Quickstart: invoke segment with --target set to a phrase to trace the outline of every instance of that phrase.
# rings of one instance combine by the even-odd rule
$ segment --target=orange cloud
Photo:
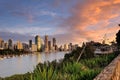
[[[93,1],[89,0],[85,0],[87,1],[83,1],[83,3],[79,2],[70,10],[71,12],[71,16],[69,18],[65,19],[64,24],[63,22],[64,26],[64,27],[68,27],[65,29],[69,29],[68,33],[71,35],[72,33],[72,37],[70,38],[76,38],[74,39],[75,41],[74,40],[75,44],[77,42],[84,42],[81,40],[88,41],[92,40],[99,41],[103,38],[104,34],[110,35],[108,36],[110,37],[108,38],[113,39],[114,36],[115,38],[115,35],[119,28],[115,25],[119,24],[114,22],[115,21],[119,20],[114,18],[117,18],[120,17],[120,1],[118,0],[98,0],[100,1],[96,0]],[[115,20],[112,22],[109,20],[113,20],[113,19]],[[120,23],[120,20],[119,21]]]

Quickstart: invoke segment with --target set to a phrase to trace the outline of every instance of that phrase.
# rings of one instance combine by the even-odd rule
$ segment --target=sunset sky
[[[20,40],[23,42],[27,42],[30,38],[34,40],[34,35],[40,35],[44,40],[43,36],[46,35],[44,34],[49,35],[50,39],[53,37],[56,37],[58,44],[69,43],[69,42],[81,44],[83,42],[90,41],[92,40],[101,42],[102,41],[105,34],[106,34],[106,38],[110,41],[115,40],[115,35],[119,29],[118,25],[120,22],[120,0],[0,0],[0,37],[4,39],[5,40],[9,40],[7,39],[11,38],[15,41]]]

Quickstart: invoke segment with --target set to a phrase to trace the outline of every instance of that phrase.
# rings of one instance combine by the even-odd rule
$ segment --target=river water
[[[65,52],[59,52],[55,53],[39,53],[29,54],[25,55],[17,56],[7,59],[8,58],[0,60],[0,77],[6,77],[11,76],[17,74],[23,74],[28,72],[32,72],[37,64],[39,63],[43,63],[48,61],[50,62],[56,60],[58,61],[64,58]]]

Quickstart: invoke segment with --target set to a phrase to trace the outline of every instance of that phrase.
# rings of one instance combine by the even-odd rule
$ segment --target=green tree
[[[92,45],[86,45],[85,51],[84,52],[82,56],[82,58],[93,58],[94,56],[94,49]]]
[[[120,29],[116,35],[116,41],[119,49],[120,47]]]

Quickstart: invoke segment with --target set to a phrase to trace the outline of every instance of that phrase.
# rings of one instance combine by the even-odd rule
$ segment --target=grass
[[[80,62],[86,66],[88,66],[88,67],[93,69],[94,68],[98,67],[103,68],[109,64],[116,56],[115,54],[110,54],[108,55],[104,55],[102,56],[89,59],[82,59]]]
[[[44,66],[45,67],[40,67],[36,66],[38,67],[34,70],[34,74],[31,75],[31,80],[56,80],[58,78],[56,69],[51,65],[48,67],[46,63]]]
[[[55,64],[51,63],[50,63],[42,65],[37,66],[36,70],[35,70],[31,80],[93,80],[94,77],[101,72],[101,70],[111,62],[116,56],[117,55],[111,54],[107,55],[102,56],[89,59],[82,59],[80,62],[76,63],[75,61],[69,62],[68,61],[61,64],[60,62],[59,64],[53,63]],[[55,67],[56,66],[58,67]]]

